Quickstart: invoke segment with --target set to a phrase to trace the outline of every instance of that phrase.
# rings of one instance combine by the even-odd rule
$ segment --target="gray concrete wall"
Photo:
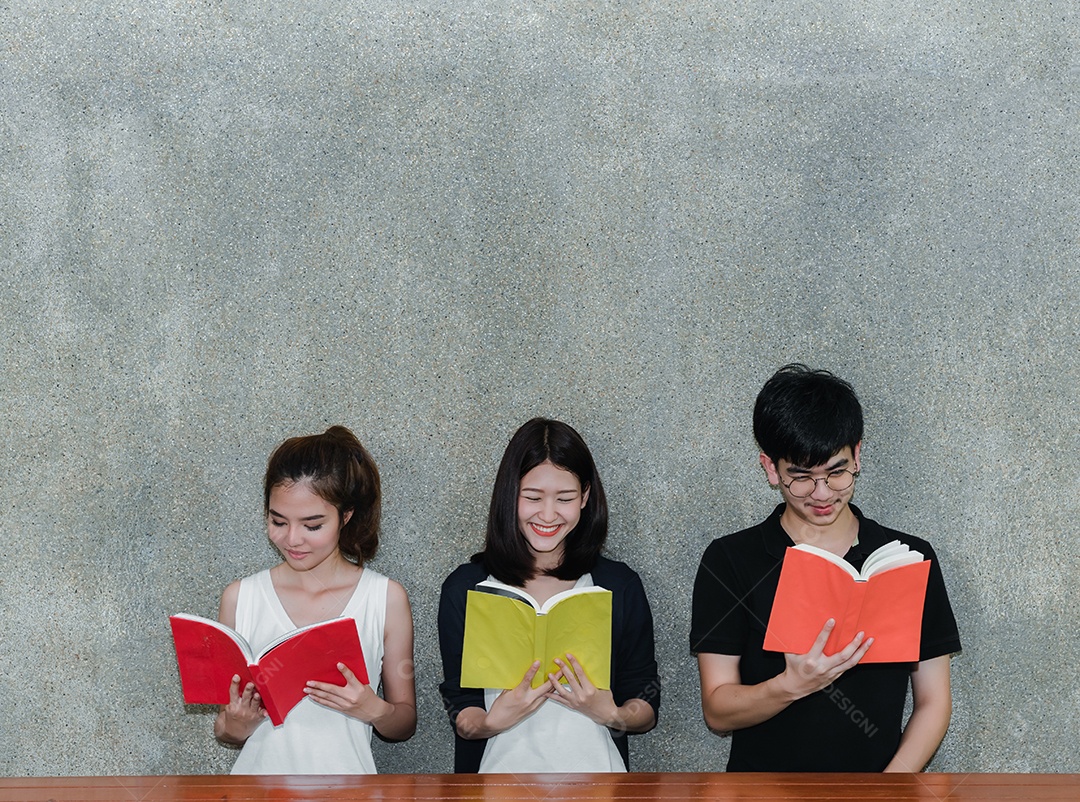
[[[632,746],[637,770],[710,770],[724,766],[728,742],[705,731],[687,639],[692,573],[708,540],[760,519],[776,500],[757,467],[749,414],[755,391],[777,366],[794,358],[834,369],[857,385],[869,417],[858,503],[881,522],[930,538],[939,549],[966,646],[954,663],[956,716],[932,768],[944,771],[1080,771],[1078,494],[1080,3],[1070,2],[537,2],[35,2],[0,8],[0,418],[5,445],[0,456],[0,774],[223,773],[234,756],[211,739],[211,713],[182,706],[166,616],[179,610],[212,615],[224,584],[275,562],[260,516],[260,477],[269,451],[284,437],[342,422],[356,430],[381,465],[386,490],[384,544],[374,566],[405,583],[415,606],[420,727],[411,743],[376,747],[381,771],[449,771],[451,734],[440,710],[434,620],[440,579],[478,546],[495,465],[513,428],[538,413],[577,425],[593,448],[611,498],[611,553],[640,570],[654,606],[665,696],[660,726]]]

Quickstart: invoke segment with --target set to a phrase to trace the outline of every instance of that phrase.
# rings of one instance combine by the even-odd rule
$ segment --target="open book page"
[[[920,562],[924,559],[924,555],[920,552],[914,550],[899,541],[895,540],[877,549],[866,558],[860,573],[865,578],[904,565]]]
[[[586,593],[610,593],[610,591],[598,586],[591,586],[568,589],[555,594],[547,599],[542,605],[532,596],[523,589],[511,586],[494,579],[487,579],[475,585],[477,591],[489,592],[526,602],[533,607],[537,614],[543,615],[548,613],[563,600]]]
[[[843,558],[827,550],[805,543],[801,543],[791,547],[802,552],[815,555],[840,568],[846,572],[853,579],[858,581],[862,578],[858,570]]]
[[[864,562],[861,570],[857,570],[845,559],[827,550],[806,543],[798,544],[792,548],[808,553],[813,554],[841,568],[857,581],[865,581],[872,575],[898,567],[922,561],[925,556],[897,540],[895,540],[878,548],[869,555]]]

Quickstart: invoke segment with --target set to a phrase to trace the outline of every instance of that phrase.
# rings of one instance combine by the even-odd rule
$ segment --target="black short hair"
[[[852,385],[826,370],[814,370],[801,363],[793,363],[780,368],[765,384],[756,399],[753,418],[753,432],[760,448],[775,464],[782,458],[796,465],[807,467],[823,464],[845,447],[854,448],[863,438],[863,415],[861,406]]]
[[[473,556],[472,560],[483,564],[486,570],[501,582],[520,588],[536,574],[535,560],[518,525],[518,501],[521,478],[538,465],[547,462],[575,474],[588,498],[577,525],[566,537],[561,564],[547,573],[560,579],[575,580],[593,569],[607,537],[608,513],[605,494],[591,454],[580,434],[565,422],[543,418],[534,418],[519,428],[510,440],[498,469],[492,496],[483,551]]]

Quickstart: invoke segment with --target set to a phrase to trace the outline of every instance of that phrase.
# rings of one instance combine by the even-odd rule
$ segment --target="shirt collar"
[[[865,518],[860,509],[852,504],[848,504],[859,521],[859,530],[856,543],[845,556],[848,561],[858,564],[873,551],[887,542],[884,532],[873,520]],[[795,545],[793,541],[781,525],[780,520],[786,505],[781,502],[761,525],[763,541],[768,553],[778,559],[783,559],[786,549]]]
[[[850,562],[857,565],[861,565],[863,560],[879,547],[886,544],[888,540],[882,527],[872,520],[865,517],[859,508],[854,505],[849,505],[859,521],[859,530],[857,542],[845,557]]]

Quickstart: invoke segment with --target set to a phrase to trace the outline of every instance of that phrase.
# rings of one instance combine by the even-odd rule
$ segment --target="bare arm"
[[[913,711],[903,732],[897,753],[885,768],[885,772],[921,772],[940,744],[948,727],[952,710],[950,667],[950,655],[944,655],[918,663],[912,673]]]
[[[785,654],[786,666],[784,672],[763,682],[752,685],[742,684],[738,656],[707,653],[699,653],[698,657],[704,718],[711,729],[725,732],[745,728],[768,720],[797,700],[827,687],[846,671],[860,661],[874,639],[863,640],[863,633],[859,633],[846,648],[827,658],[822,651],[835,624],[831,619],[825,625],[809,652],[804,655]]]
[[[219,622],[231,628],[235,629],[236,623],[236,612],[240,587],[240,581],[234,581],[227,586],[223,592],[219,604],[219,613],[218,618]]]
[[[776,682],[777,678],[755,685],[742,685],[739,670],[740,656],[709,653],[698,653],[698,661],[701,684],[702,709],[706,723],[713,730],[727,732],[748,727],[769,719],[787,707],[795,698],[781,692]]]
[[[413,656],[413,625],[410,606],[406,593],[400,584],[391,580],[388,585],[382,673],[383,697],[379,696],[371,686],[361,683],[350,668],[340,663],[338,667],[346,681],[345,686],[313,681],[309,682],[305,691],[319,703],[371,724],[384,739],[397,741],[406,740],[415,732],[416,714]]]
[[[387,715],[371,722],[381,736],[389,740],[406,740],[415,733],[416,723],[415,668],[413,654],[413,622],[409,600],[403,586],[392,580],[388,584],[387,599],[386,628],[384,638],[384,657],[382,673],[383,700],[393,708]]]

